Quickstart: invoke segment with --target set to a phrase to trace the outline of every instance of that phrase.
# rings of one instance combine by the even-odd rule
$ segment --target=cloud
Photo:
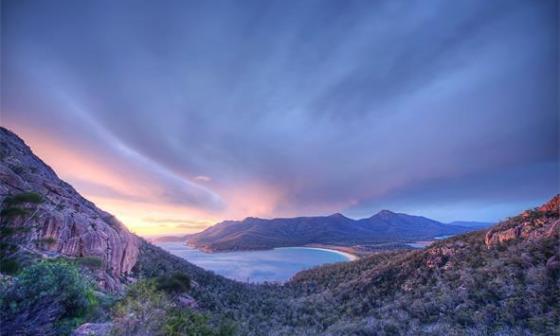
[[[321,214],[345,210],[351,213],[369,213],[383,204],[408,207],[420,212],[435,203],[461,204],[474,212],[481,208],[470,204],[507,200],[513,206],[548,196],[559,175],[552,168],[558,157],[557,75],[558,70],[557,2],[468,1],[356,2],[325,1],[300,3],[223,1],[214,3],[176,1],[156,2],[99,1],[83,4],[67,0],[47,5],[40,2],[4,1],[3,60],[2,122],[22,134],[43,134],[31,143],[37,147],[47,138],[56,142],[60,151],[51,151],[47,161],[58,161],[61,150],[72,151],[74,159],[58,165],[78,188],[91,195],[156,205],[171,204],[201,212],[192,218],[227,219],[253,215],[268,216]],[[64,170],[65,164],[80,161],[96,166],[95,177],[85,168]],[[529,188],[510,176],[522,176],[535,185]],[[433,214],[446,218],[454,215],[449,207]],[[489,210],[488,218],[499,219],[503,211]]]
[[[208,221],[200,220],[181,219],[175,218],[163,218],[145,217],[143,220],[148,223],[155,224],[164,227],[171,227],[178,229],[203,229],[209,227],[214,223]]]

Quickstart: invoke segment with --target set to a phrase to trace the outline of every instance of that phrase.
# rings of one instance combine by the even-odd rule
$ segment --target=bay
[[[288,280],[296,273],[302,270],[325,264],[349,261],[354,258],[347,254],[332,250],[303,247],[287,247],[258,251],[243,251],[208,253],[189,247],[180,242],[157,243],[157,245],[171,253],[184,259],[198,266],[234,280],[257,283],[268,282],[284,282]]]

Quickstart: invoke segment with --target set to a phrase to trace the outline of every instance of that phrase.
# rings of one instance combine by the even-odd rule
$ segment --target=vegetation
[[[235,325],[231,323],[222,323],[217,328],[211,327],[208,321],[208,317],[202,314],[196,313],[191,310],[177,309],[173,309],[166,315],[162,329],[162,334],[169,336],[181,336],[185,335],[208,336],[225,336],[234,335],[236,330]]]
[[[553,298],[558,297],[558,270],[547,269],[545,262],[558,251],[558,240],[548,239],[535,244],[512,244],[503,250],[486,248],[483,241],[483,233],[474,233],[443,242],[432,248],[433,255],[423,251],[393,254],[390,258],[378,256],[359,261],[355,264],[329,266],[298,274],[291,285],[300,290],[307,303],[316,306],[321,313],[313,315],[313,319],[328,321],[328,313],[340,316],[331,329],[343,334],[360,331],[365,333],[377,330],[385,330],[380,334],[524,334],[528,330],[544,335],[552,333],[558,325],[559,303]]]
[[[21,333],[43,335],[67,335],[78,325],[87,318],[88,314],[92,314],[97,306],[98,302],[94,293],[92,284],[80,274],[77,267],[65,261],[58,260],[56,261],[43,261],[26,268],[10,283],[3,283],[0,295],[0,300],[2,327],[14,334]]]
[[[75,261],[78,265],[87,267],[95,269],[95,268],[99,268],[103,266],[103,261],[100,257],[92,256],[86,256],[84,257],[80,257],[75,259]]]
[[[4,198],[0,212],[0,272],[11,275],[19,273],[22,267],[22,262],[29,258],[29,253],[19,251],[18,236],[27,232],[31,229],[23,225],[24,224],[16,221],[17,218],[23,218],[28,215],[31,208],[43,202],[43,198],[40,194],[33,192],[24,192]]]
[[[3,203],[5,207],[9,207],[18,205],[26,203],[39,204],[43,202],[43,198],[42,197],[39,193],[33,192],[25,192],[14,195],[5,198]]]
[[[209,319],[204,315],[180,306],[164,291],[158,289],[158,282],[153,279],[139,281],[130,287],[126,296],[115,306],[113,334],[118,335],[164,335],[171,336],[178,335],[215,336],[224,336],[233,335],[235,329],[228,324],[223,324],[218,327],[214,327],[209,323]],[[175,274],[168,279],[182,280],[181,285],[188,276]],[[171,286],[172,291],[176,293],[179,287]]]
[[[205,271],[146,242],[142,244],[139,258],[132,275],[140,279],[112,308],[112,315],[104,315],[104,320],[112,319],[115,335],[233,335],[315,335],[319,334],[340,335],[488,335],[550,335],[558,329],[560,319],[559,290],[560,266],[551,261],[560,260],[558,236],[554,235],[532,239],[514,239],[494,247],[487,246],[484,239],[487,231],[480,231],[440,241],[426,250],[404,251],[381,253],[349,263],[329,265],[298,273],[293,280],[283,286],[271,284],[255,285],[238,283]],[[92,318],[92,311],[97,304],[86,279],[77,277],[76,266],[90,266],[98,262],[89,258],[78,258],[74,265],[69,262],[42,262],[25,270],[9,284],[3,284],[2,297],[2,325],[28,327],[38,334],[64,334],[79,323]],[[531,212],[502,224],[502,230],[529,221],[538,227],[557,214]],[[182,306],[177,299],[186,292],[196,300],[198,306],[195,310]],[[40,321],[54,321],[48,330],[48,324],[27,325],[23,322],[29,315]]]
[[[157,279],[157,288],[166,292],[170,294],[176,294],[186,292],[191,289],[191,281],[189,277],[184,273],[176,272],[169,276],[165,275],[161,276]]]
[[[552,335],[560,328],[559,284],[560,280],[560,247],[557,226],[543,231],[544,223],[552,223],[559,218],[557,212],[535,210],[510,219],[499,226],[498,230],[507,230],[519,225],[551,234],[539,234],[533,239],[512,239],[495,246],[487,246],[485,242],[486,229],[440,241],[425,250],[403,251],[381,253],[349,263],[329,265],[298,273],[287,285],[245,285],[224,279],[202,270],[149,244],[144,244],[135,271],[138,276],[155,276],[181,270],[189,275],[204,288],[194,286],[191,292],[202,308],[218,316],[227,317],[236,321],[241,335],[476,335]]]

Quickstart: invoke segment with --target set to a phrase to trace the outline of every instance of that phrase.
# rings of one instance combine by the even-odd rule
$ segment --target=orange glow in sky
[[[123,164],[126,168],[126,163],[117,162],[111,158],[99,159],[85,149],[48,137],[39,130],[22,129],[12,126],[30,147],[34,153],[55,170],[58,176],[69,183],[83,196],[93,202],[100,208],[114,215],[132,231],[143,236],[156,236],[170,234],[182,234],[198,232],[218,222],[228,219],[242,219],[249,216],[268,216],[273,212],[280,196],[271,188],[257,185],[247,186],[241,191],[224,190],[220,193],[228,205],[223,211],[216,213],[193,207],[169,203],[155,196],[162,193],[161,187],[138,172],[128,171],[119,165]],[[203,182],[209,182],[209,177],[194,179]],[[109,194],[104,193],[104,189],[111,190]]]

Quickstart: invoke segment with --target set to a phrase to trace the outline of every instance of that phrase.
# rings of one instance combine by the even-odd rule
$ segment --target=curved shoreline
[[[331,252],[341,255],[347,258],[349,262],[350,261],[353,261],[359,259],[359,257],[353,254],[346,252],[338,250],[325,248],[319,247],[299,246],[293,246],[293,247],[309,249],[320,250]]]
[[[347,258],[347,261],[352,261],[356,260],[360,258],[358,255],[343,251],[332,248],[319,247],[309,246],[286,246],[274,247],[266,249],[258,249],[236,250],[232,250],[218,251],[197,247],[186,242],[185,244],[186,246],[204,253],[210,253],[208,254],[217,253],[242,252],[264,251],[269,250],[279,249],[286,248],[302,248],[320,250],[331,252],[341,255]]]

